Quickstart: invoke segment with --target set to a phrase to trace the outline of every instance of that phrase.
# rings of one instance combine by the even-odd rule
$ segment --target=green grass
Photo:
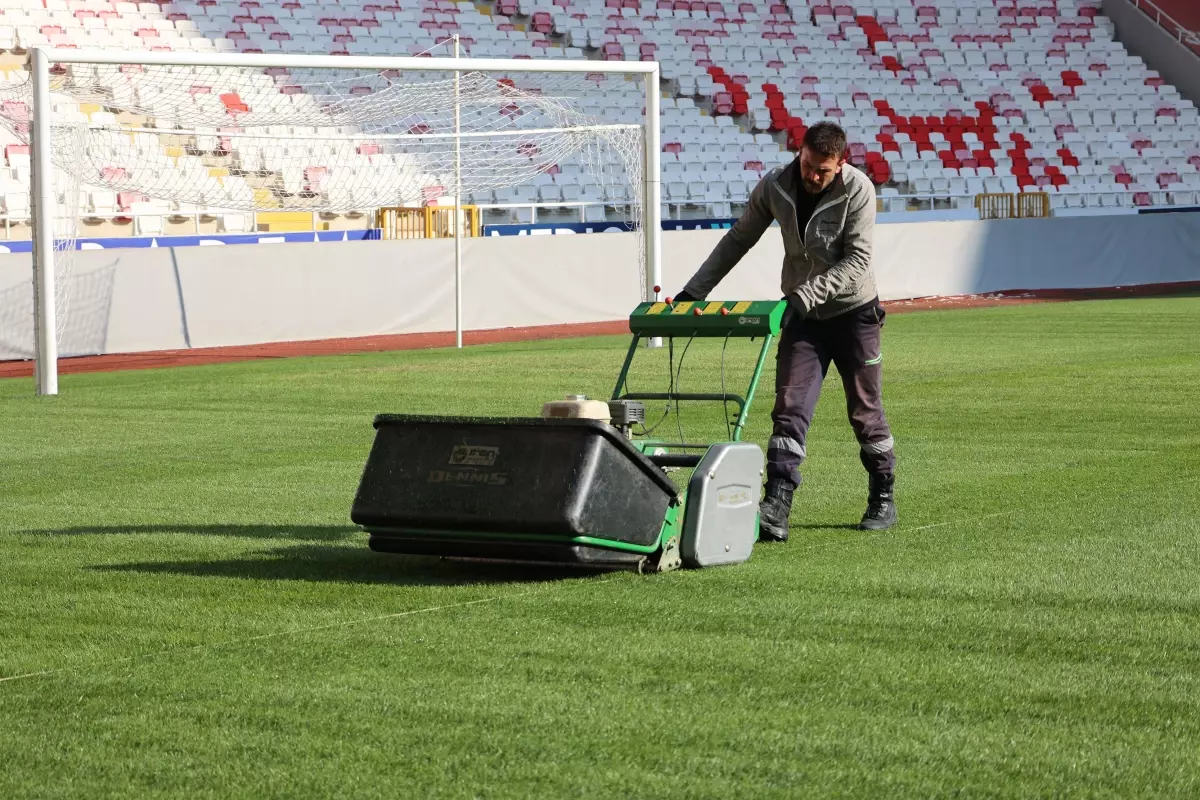
[[[892,315],[885,330],[885,402],[898,441],[900,528],[874,536],[847,529],[864,509],[865,484],[835,375],[830,378],[810,436],[810,455],[788,545],[758,546],[749,564],[642,578],[467,565],[371,553],[347,516],[379,411],[534,415],[542,401],[570,392],[607,395],[626,342],[610,338],[63,377],[61,397],[34,399],[31,380],[0,380],[0,680],[0,797],[564,797],[1042,796],[1195,797],[1200,793],[1200,399],[1200,298],[1168,298]],[[719,344],[695,344],[683,369],[684,389],[712,386],[719,376]],[[685,409],[685,434],[715,439],[725,429],[718,409]],[[633,388],[665,384],[664,353],[643,353]],[[769,433],[770,382],[755,405],[747,438],[763,442]],[[730,389],[750,372],[750,346],[731,344]]]

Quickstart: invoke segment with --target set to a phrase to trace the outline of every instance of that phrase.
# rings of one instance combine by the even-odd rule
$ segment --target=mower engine
[[[646,409],[644,403],[634,400],[613,400],[608,402],[612,425],[622,431],[626,438],[634,439],[633,426],[639,425],[644,427],[646,418]]]

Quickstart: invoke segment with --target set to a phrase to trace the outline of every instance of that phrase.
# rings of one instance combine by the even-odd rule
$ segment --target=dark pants
[[[777,354],[776,399],[772,415],[773,433],[768,446],[768,478],[782,480],[792,489],[800,484],[799,467],[806,457],[805,440],[831,360],[841,377],[846,396],[848,416],[860,446],[860,459],[869,473],[892,474],[895,464],[894,443],[882,406],[882,370],[880,342],[885,311],[875,302],[825,321],[793,320],[782,331]]]

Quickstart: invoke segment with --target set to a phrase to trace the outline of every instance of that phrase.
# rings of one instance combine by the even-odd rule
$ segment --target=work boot
[[[789,530],[789,520],[794,490],[778,479],[771,479],[767,482],[765,495],[759,506],[759,541],[770,542],[787,542]]]
[[[867,530],[876,531],[885,530],[895,525],[898,520],[898,515],[894,499],[894,474],[871,473],[869,477],[869,496],[867,509],[858,527],[861,530]]]

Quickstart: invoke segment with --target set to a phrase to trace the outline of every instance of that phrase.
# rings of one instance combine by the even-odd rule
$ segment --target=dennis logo
[[[454,447],[449,460],[450,468],[443,470],[431,470],[427,483],[438,484],[450,484],[458,486],[506,486],[509,482],[509,472],[480,469],[494,466],[499,454],[499,447],[494,447],[462,444]]]
[[[454,446],[448,464],[455,466],[474,466],[489,467],[494,465],[499,454],[499,448],[495,447],[467,445]]]
[[[717,495],[717,503],[719,507],[728,508],[737,508],[746,506],[751,504],[752,496],[749,487],[738,485],[729,485],[719,489]]]

